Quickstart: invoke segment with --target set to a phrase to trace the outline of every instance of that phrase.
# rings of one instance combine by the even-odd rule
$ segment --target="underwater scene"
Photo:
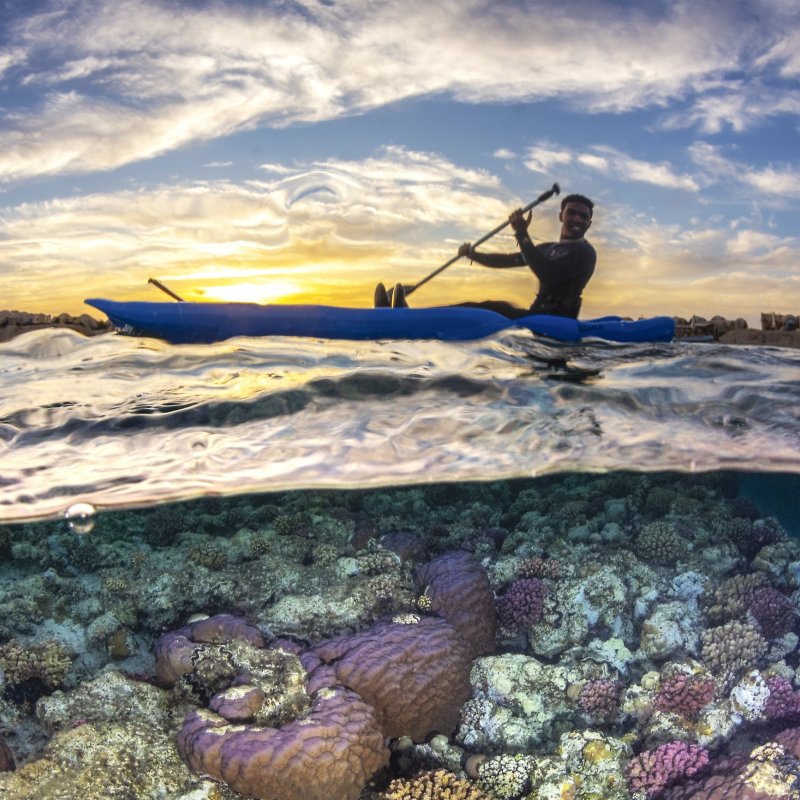
[[[143,339],[44,331],[17,337],[0,349],[0,798],[167,800],[792,800],[800,795],[800,357],[795,350],[684,343],[665,345],[557,345],[517,332],[474,343],[361,343],[241,340],[203,347],[171,346]]]

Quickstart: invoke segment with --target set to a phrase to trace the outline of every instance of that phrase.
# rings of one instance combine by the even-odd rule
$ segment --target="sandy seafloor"
[[[513,337],[467,345],[429,347],[426,361],[408,346],[237,343],[209,348],[172,348],[142,341],[37,332],[3,345],[0,379],[0,769],[0,798],[36,800],[262,798],[278,800],[516,800],[756,800],[800,798],[800,473],[799,362],[790,350],[711,347],[556,348]],[[298,690],[323,640],[358,634],[378,637],[369,657],[384,669],[364,712],[377,769],[360,776],[368,747],[353,747],[346,725],[284,758],[264,759],[257,781],[251,773],[260,730],[321,731]],[[218,732],[180,748],[185,720],[213,719],[205,708],[232,687],[258,701],[221,732],[257,732],[238,753],[241,770],[214,760],[209,741],[225,744]],[[419,571],[430,562],[450,564],[454,553],[466,553],[477,581],[443,604]],[[181,675],[157,666],[156,651],[160,636],[183,629]],[[189,621],[230,614],[222,641],[200,642]],[[433,704],[441,726],[406,736]],[[401,648],[379,639],[391,625],[409,635]],[[491,629],[473,661],[464,642]],[[413,640],[416,631],[433,631],[427,651]],[[82,516],[84,500],[102,509]]]

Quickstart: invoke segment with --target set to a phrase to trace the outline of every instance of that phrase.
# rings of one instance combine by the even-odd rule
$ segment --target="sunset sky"
[[[800,312],[800,5],[797,0],[560,3],[504,0],[224,0],[0,0],[0,239],[1,309],[85,313],[84,297],[168,300],[146,281],[154,276],[186,298],[371,305],[375,282],[413,284],[453,256],[460,242],[478,238],[558,181],[563,191],[587,193],[598,204],[589,238],[598,250],[598,269],[584,296],[583,314],[742,316],[757,326],[759,311]],[[413,306],[490,298],[530,304],[538,284],[528,270],[491,271],[461,260],[413,295]],[[558,197],[535,209],[531,233],[542,242],[557,235]],[[500,234],[483,249],[512,250],[512,237]]]

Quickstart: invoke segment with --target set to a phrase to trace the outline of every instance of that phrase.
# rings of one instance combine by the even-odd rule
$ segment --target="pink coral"
[[[764,712],[767,720],[800,720],[800,695],[794,691],[791,684],[787,679],[777,676],[767,678],[766,683],[770,693],[765,706]]]
[[[713,700],[714,686],[714,679],[698,674],[686,674],[679,672],[675,672],[663,679],[655,701],[655,708],[660,711],[679,714],[689,720],[696,720],[701,710]]]
[[[631,760],[624,771],[631,792],[641,792],[650,800],[660,797],[669,787],[701,773],[709,764],[709,755],[706,749],[698,745],[676,741],[663,744],[651,751],[645,751]]]
[[[608,679],[596,679],[588,681],[582,688],[578,700],[579,707],[585,712],[602,720],[610,720],[618,715],[620,708],[621,694],[623,686],[619,681]]]
[[[524,578],[515,581],[499,601],[497,606],[502,626],[513,631],[517,631],[526,629],[537,623],[542,617],[544,602],[548,591],[546,585],[539,578]]]
[[[768,586],[754,590],[749,605],[749,610],[759,625],[764,636],[768,639],[779,638],[793,629],[797,621],[798,613],[796,608],[788,598],[775,588]]]

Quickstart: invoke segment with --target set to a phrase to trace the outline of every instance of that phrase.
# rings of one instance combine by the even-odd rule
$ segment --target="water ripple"
[[[102,507],[134,506],[201,495],[294,488],[368,486],[436,481],[487,480],[567,471],[735,469],[800,472],[800,356],[796,350],[723,346],[714,344],[622,345],[607,343],[555,345],[518,331],[471,343],[411,342],[336,342],[295,339],[244,339],[203,346],[171,346],[157,341],[110,335],[87,339],[70,331],[42,330],[0,346],[0,519],[13,520],[57,515],[77,499]]]

